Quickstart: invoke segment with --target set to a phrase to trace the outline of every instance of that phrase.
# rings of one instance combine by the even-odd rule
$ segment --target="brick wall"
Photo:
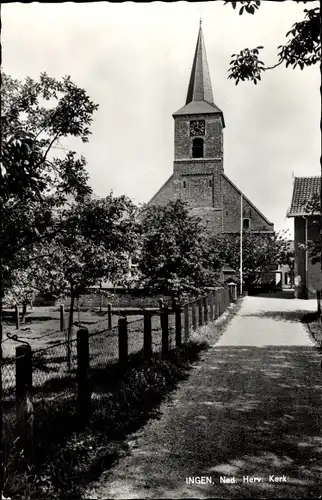
[[[174,179],[172,174],[171,176],[162,187],[156,194],[152,199],[151,202],[152,205],[165,205],[170,201],[176,199],[175,196],[176,196],[174,190]]]
[[[192,157],[192,143],[193,137],[190,136],[190,120],[205,120],[206,124],[204,139],[204,158],[223,158],[223,134],[222,121],[220,115],[211,114],[209,115],[205,115],[181,116],[175,117],[174,132],[174,156],[175,160],[182,159],[188,159]]]
[[[312,264],[310,257],[308,260],[308,294],[309,298],[314,298],[316,295],[316,291],[321,289],[321,267],[320,263]],[[319,239],[320,235],[319,230],[320,232],[320,219],[313,217],[308,219],[308,240],[312,240],[315,241]]]
[[[314,298],[316,295],[316,290],[321,288],[321,272],[320,263],[312,264],[311,258],[306,256],[305,249],[299,248],[299,244],[305,245],[306,241],[306,223],[304,217],[294,217],[294,233],[295,237],[294,241],[295,253],[295,277],[299,275],[301,278],[300,284],[295,284],[295,297],[304,299],[309,298]],[[319,238],[319,226],[314,221],[317,219],[309,216],[308,220],[307,233],[307,240],[315,240]],[[306,264],[307,266],[307,277],[306,274]]]
[[[159,305],[158,299],[162,298],[164,301],[164,303],[170,306],[171,302],[171,298],[166,296],[160,295],[153,297],[148,297],[132,296],[125,293],[121,294],[105,296],[100,297],[99,293],[89,293],[80,297],[79,301],[79,305],[80,309],[89,309],[91,310],[100,307],[100,303],[103,308],[107,308],[108,303],[111,303],[113,307],[131,307],[135,308],[148,307],[158,307]],[[66,307],[70,307],[70,300],[71,299],[67,298],[62,301],[58,301],[60,305],[62,302]]]
[[[222,210],[213,208],[205,207],[197,207],[193,209],[192,208],[191,213],[201,218],[206,230],[216,234],[221,232],[222,224]]]
[[[222,182],[223,212],[223,232],[239,232],[240,228],[241,212],[240,214],[241,202],[241,195],[224,175]],[[274,230],[273,225],[268,225],[264,218],[243,198],[243,217],[250,219],[250,230]]]

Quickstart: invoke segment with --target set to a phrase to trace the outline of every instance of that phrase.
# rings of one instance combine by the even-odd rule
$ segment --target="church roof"
[[[193,62],[186,100],[185,106],[176,112],[175,112],[173,116],[194,114],[219,113],[223,117],[222,111],[216,106],[214,102],[211,82],[206,52],[202,30],[201,21]]]
[[[293,190],[293,194],[292,199],[291,206],[287,214],[288,217],[303,216],[313,214],[311,215],[321,213],[308,206],[315,198],[319,199],[321,191],[321,176],[316,176],[314,177],[295,177],[294,181]]]

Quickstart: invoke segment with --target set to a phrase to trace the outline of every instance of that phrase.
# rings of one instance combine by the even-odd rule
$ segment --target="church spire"
[[[205,101],[212,104],[214,103],[211,83],[203,35],[202,28],[202,19],[200,19],[200,24],[198,37],[194,57],[186,101],[186,105],[194,101]]]

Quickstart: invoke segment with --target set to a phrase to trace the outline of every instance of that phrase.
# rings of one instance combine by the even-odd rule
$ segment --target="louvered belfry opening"
[[[204,154],[204,142],[202,138],[195,138],[194,140],[193,138],[192,153],[192,157],[195,158],[203,158]]]

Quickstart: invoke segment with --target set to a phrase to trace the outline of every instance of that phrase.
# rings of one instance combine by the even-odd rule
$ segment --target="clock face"
[[[195,136],[203,136],[205,133],[205,121],[203,120],[194,120],[190,122],[190,135]]]

